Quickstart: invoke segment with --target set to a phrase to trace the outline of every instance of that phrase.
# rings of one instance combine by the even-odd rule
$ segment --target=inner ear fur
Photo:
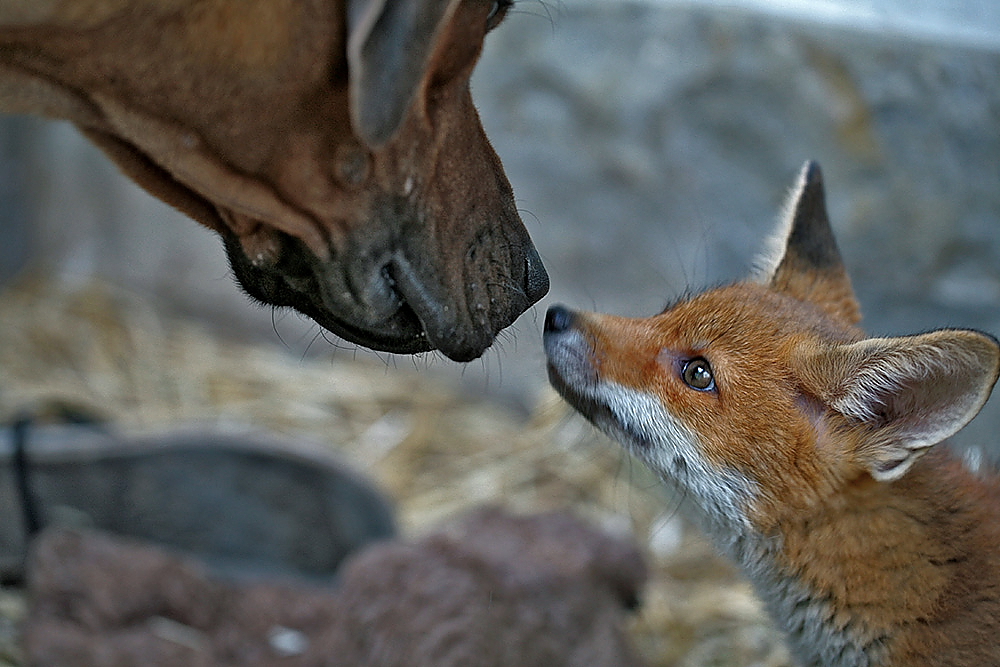
[[[861,319],[860,309],[844,265],[828,219],[822,175],[818,162],[810,161],[805,164],[794,187],[789,195],[779,227],[772,239],[771,250],[761,260],[760,281],[776,290],[817,306],[832,316],[848,324],[857,324]]]
[[[974,418],[988,399],[1000,373],[1000,346],[993,337],[976,331],[947,329],[913,336],[894,338],[872,338],[852,343],[800,350],[796,363],[803,385],[830,409],[847,417],[850,423],[858,427],[856,459],[878,481],[889,481],[901,477],[919,457],[931,447],[954,434]]]

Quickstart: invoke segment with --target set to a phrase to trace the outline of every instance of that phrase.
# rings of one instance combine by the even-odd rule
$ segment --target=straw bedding
[[[744,581],[713,553],[706,541],[675,518],[675,503],[648,472],[569,410],[551,390],[544,390],[529,420],[494,402],[465,394],[443,380],[406,363],[385,364],[336,350],[326,357],[301,358],[275,346],[255,346],[218,337],[197,324],[167,317],[139,298],[95,282],[72,288],[25,278],[0,293],[0,421],[27,407],[63,402],[103,415],[127,432],[168,428],[173,424],[254,425],[328,444],[358,469],[370,475],[396,503],[403,534],[417,536],[456,513],[489,501],[523,512],[568,508],[608,530],[631,533],[647,552],[653,573],[630,631],[650,665],[776,667],[790,664],[781,642]],[[18,589],[0,589],[0,667],[20,664],[17,629],[27,604]]]

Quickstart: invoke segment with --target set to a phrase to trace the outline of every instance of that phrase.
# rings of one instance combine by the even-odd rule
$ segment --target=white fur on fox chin
[[[720,469],[706,461],[700,451],[696,435],[670,414],[656,396],[628,388],[613,382],[603,381],[590,389],[591,398],[607,406],[615,417],[613,421],[598,425],[618,440],[668,482],[691,494],[703,517],[698,517],[705,530],[720,538],[744,533],[752,529],[747,510],[755,496],[755,484],[734,470]]]

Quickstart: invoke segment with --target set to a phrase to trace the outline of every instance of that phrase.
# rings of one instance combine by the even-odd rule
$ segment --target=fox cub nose
[[[560,305],[556,305],[549,308],[546,314],[544,325],[544,331],[547,333],[560,333],[565,331],[572,327],[574,317],[572,311]]]

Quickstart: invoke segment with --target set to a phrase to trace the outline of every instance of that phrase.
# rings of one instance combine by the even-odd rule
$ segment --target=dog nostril
[[[548,333],[559,333],[568,330],[573,325],[573,313],[569,309],[557,305],[549,308],[546,314],[544,325],[544,331]]]
[[[549,289],[549,278],[545,269],[537,252],[534,247],[529,247],[526,252],[525,265],[525,293],[531,304],[535,303],[547,293]]]

